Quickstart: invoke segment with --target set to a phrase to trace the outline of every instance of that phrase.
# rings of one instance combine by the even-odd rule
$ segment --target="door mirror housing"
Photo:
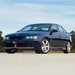
[[[18,30],[17,32],[19,32]]]
[[[51,29],[50,35],[52,35],[52,33],[58,32],[56,31],[58,30],[54,29],[52,31]]]

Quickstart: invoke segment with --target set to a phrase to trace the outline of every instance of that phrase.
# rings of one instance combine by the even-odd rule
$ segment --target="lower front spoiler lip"
[[[34,49],[34,47],[2,47],[5,49]]]

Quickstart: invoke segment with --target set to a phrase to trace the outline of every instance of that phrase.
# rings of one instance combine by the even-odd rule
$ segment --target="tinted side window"
[[[63,27],[59,26],[58,27],[60,32],[66,33],[65,29]]]
[[[52,25],[51,28],[51,30],[57,30],[58,32],[58,28],[57,25]]]

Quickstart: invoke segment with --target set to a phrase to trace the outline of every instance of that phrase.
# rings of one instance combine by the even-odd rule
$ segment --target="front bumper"
[[[36,47],[40,47],[40,42],[38,41],[31,40],[27,40],[25,41],[4,41],[3,44],[3,48],[6,49],[34,49]]]

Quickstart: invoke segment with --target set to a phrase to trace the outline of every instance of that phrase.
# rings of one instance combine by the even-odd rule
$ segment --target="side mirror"
[[[56,31],[58,30],[54,29],[52,31],[51,29],[50,35],[52,35],[52,33],[58,32]]]
[[[19,32],[18,30],[17,32]]]

